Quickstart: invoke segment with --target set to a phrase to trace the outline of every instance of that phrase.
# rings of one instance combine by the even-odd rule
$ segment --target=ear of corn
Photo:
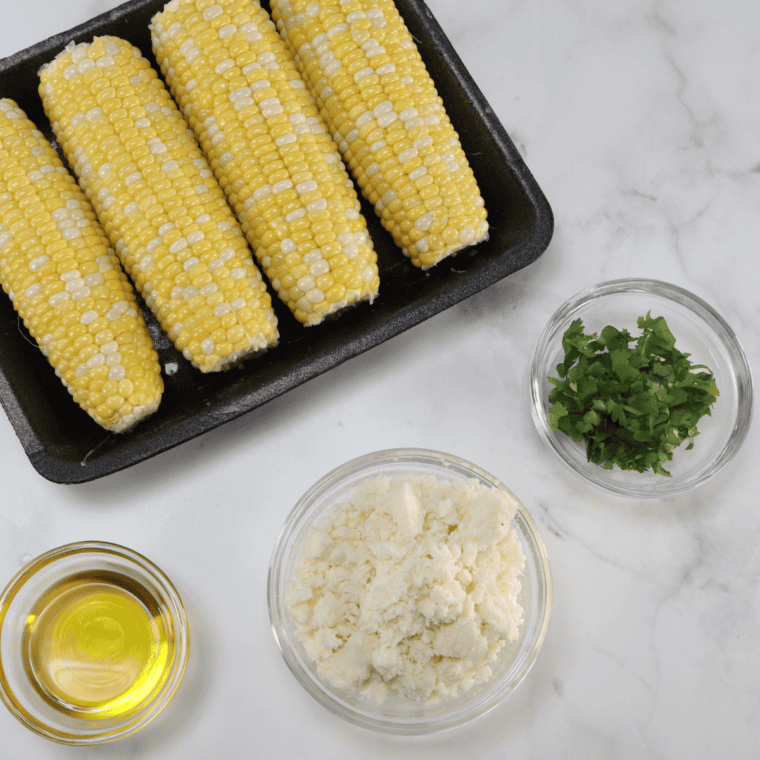
[[[376,256],[360,210],[356,191],[293,62],[266,11],[254,0],[173,0],[151,20],[153,48],[164,75],[212,165],[270,282],[299,321],[310,326],[351,303],[375,297],[379,284]]]
[[[1,99],[0,104],[0,281],[30,332],[77,403],[100,425],[115,432],[123,432],[157,409],[163,389],[157,353],[136,302],[135,295],[85,195],[60,161],[57,153],[13,100]]]
[[[371,202],[385,227],[414,264],[425,269],[460,249],[486,239],[488,228],[483,200],[462,147],[413,40],[392,0],[271,0],[272,16],[364,196]]]
[[[261,274],[254,264],[241,231],[205,159],[162,82],[136,47],[116,37],[100,37],[89,43],[70,45],[41,70],[40,96],[57,138],[125,267],[169,337],[191,363],[203,372],[219,370],[278,341],[276,319]]]

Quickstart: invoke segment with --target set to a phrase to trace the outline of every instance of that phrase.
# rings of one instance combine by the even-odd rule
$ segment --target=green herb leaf
[[[676,340],[663,317],[653,318],[648,314],[636,320],[642,334],[636,339],[625,329],[606,326],[600,334],[585,334],[582,319],[574,320],[563,336],[564,359],[556,368],[558,378],[547,378],[554,387],[549,395],[548,421],[551,429],[569,436],[575,441],[585,443],[588,460],[609,470],[616,465],[623,470],[648,471],[669,476],[663,465],[672,459],[672,452],[687,440],[686,450],[693,448],[699,419],[710,414],[719,392],[712,373],[705,365],[692,365],[688,355],[675,348]]]

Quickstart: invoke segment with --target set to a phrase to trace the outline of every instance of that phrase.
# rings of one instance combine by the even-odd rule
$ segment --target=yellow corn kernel
[[[163,389],[157,353],[136,302],[135,295],[85,195],[63,165],[55,150],[13,100],[0,98],[0,283],[30,332],[76,402],[101,426],[115,432],[124,432],[157,409]]]
[[[459,250],[488,238],[488,226],[482,197],[462,147],[413,40],[392,0],[271,0],[272,15],[334,139],[365,197],[372,203],[384,227],[415,265],[426,269]],[[425,212],[411,216],[408,211],[420,204]]]
[[[57,139],[87,194],[126,269],[173,343],[194,366],[204,372],[217,371],[273,345],[279,337],[271,300],[240,229],[207,162],[161,80],[137,48],[117,37],[98,37],[90,43],[71,44],[41,71],[40,95]],[[220,320],[230,314],[233,319],[229,327],[222,327]]]
[[[256,0],[173,0],[151,20],[153,51],[173,94],[195,132],[260,263],[275,290],[299,321],[306,325],[318,324],[323,318],[361,300],[372,300],[378,291],[379,280],[376,257],[355,190],[336,149],[274,25]],[[336,280],[336,261],[352,269],[345,286]]]

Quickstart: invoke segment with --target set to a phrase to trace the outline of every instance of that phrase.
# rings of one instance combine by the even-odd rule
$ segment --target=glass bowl
[[[532,416],[540,436],[572,472],[606,491],[630,497],[651,498],[678,494],[703,484],[722,469],[736,453],[746,437],[752,416],[753,400],[751,371],[745,354],[734,333],[722,317],[703,300],[677,286],[655,280],[625,279],[607,282],[584,289],[560,307],[547,324],[533,356],[530,383]],[[705,416],[699,421],[693,449],[687,451],[685,443],[673,451],[673,460],[664,464],[671,477],[648,472],[622,471],[616,465],[610,470],[588,462],[584,444],[574,442],[568,435],[552,431],[548,423],[549,395],[553,387],[546,378],[557,377],[556,366],[563,360],[562,336],[574,319],[582,319],[585,333],[598,333],[609,324],[619,329],[627,328],[635,338],[640,332],[636,320],[648,312],[654,317],[664,317],[676,340],[675,348],[690,355],[691,363],[707,365],[714,375],[720,395],[711,409],[711,416]]]
[[[356,693],[338,689],[321,678],[298,638],[296,626],[285,604],[286,587],[295,570],[301,546],[309,529],[337,504],[349,497],[359,483],[369,477],[380,475],[402,477],[433,476],[440,480],[464,480],[472,478],[489,488],[501,489],[514,496],[500,481],[476,466],[451,455],[421,449],[399,449],[376,452],[350,461],[324,476],[304,494],[288,516],[274,551],[268,577],[268,605],[275,639],[289,668],[308,693],[330,711],[350,722],[369,729],[390,734],[426,734],[460,725],[487,712],[514,690],[529,671],[537,656],[545,636],[550,615],[552,595],[551,577],[544,546],[532,518],[520,502],[513,523],[525,555],[525,567],[521,577],[522,587],[518,600],[525,613],[518,640],[504,646],[493,666],[493,674],[488,680],[454,696],[433,704],[393,697],[380,704],[366,700]]]
[[[55,742],[73,745],[95,745],[122,739],[144,727],[161,712],[173,696],[184,674],[189,648],[189,630],[183,605],[174,587],[158,567],[140,555],[116,544],[88,541],[61,546],[32,560],[17,573],[0,596],[0,696],[12,714],[31,730]]]

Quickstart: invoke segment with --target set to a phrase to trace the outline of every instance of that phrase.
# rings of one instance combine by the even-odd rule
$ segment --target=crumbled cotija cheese
[[[438,700],[466,690],[492,676],[491,664],[507,642],[517,638],[524,613],[517,600],[525,560],[522,546],[511,523],[518,507],[512,497],[499,489],[486,487],[476,480],[448,481],[429,476],[396,479],[376,475],[361,482],[350,498],[331,509],[306,536],[297,561],[295,575],[288,586],[286,602],[308,656],[315,664],[320,675],[337,688],[356,691],[378,703],[393,695],[414,700]]]

